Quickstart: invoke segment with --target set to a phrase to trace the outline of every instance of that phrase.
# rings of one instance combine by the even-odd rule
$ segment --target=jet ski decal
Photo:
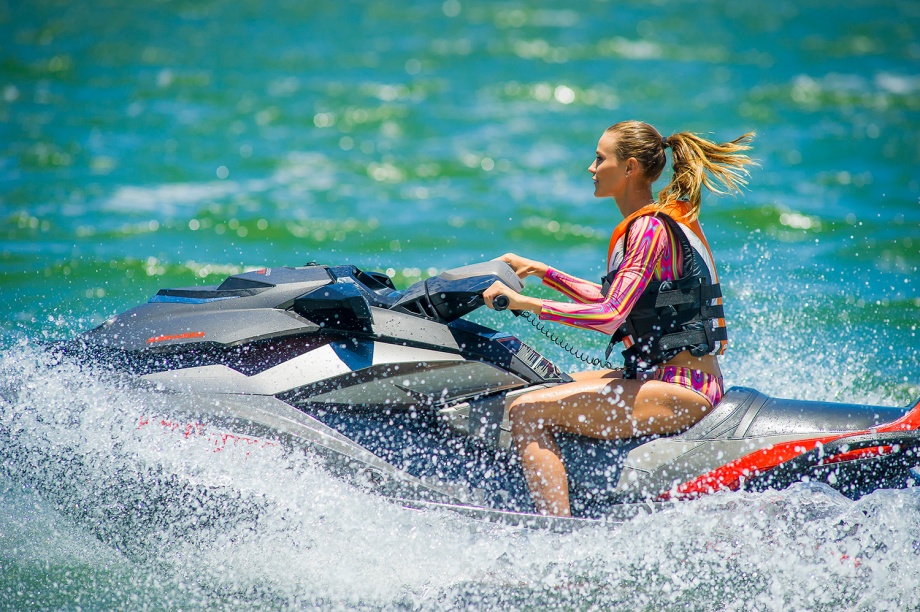
[[[834,435],[798,440],[772,445],[737,459],[717,469],[679,485],[674,490],[661,493],[657,499],[664,501],[669,499],[695,497],[721,490],[738,490],[746,480],[756,477],[793,459],[799,457],[821,445],[859,436],[920,430],[920,401],[910,411],[901,418],[889,424],[861,431],[839,433]],[[889,451],[883,452],[879,450],[883,447],[877,444],[874,449],[866,448],[853,449],[822,460],[822,464],[878,457],[894,450],[893,446],[888,446]]]
[[[274,442],[249,436],[223,432],[209,433],[202,424],[189,422],[184,424],[163,418],[158,419],[141,416],[138,422],[138,430],[152,424],[159,425],[165,430],[178,433],[187,439],[193,436],[203,436],[213,447],[212,452],[217,453],[229,449],[242,448],[247,457],[250,453],[249,448],[263,448],[275,446]]]
[[[188,339],[201,338],[205,336],[205,331],[197,331],[195,332],[191,332],[176,334],[168,334],[151,337],[146,340],[147,345],[151,344],[174,340],[183,340]]]
[[[147,302],[152,304],[161,303],[194,304],[204,304],[219,301],[237,298],[241,296],[236,295],[217,297],[192,297],[172,295],[155,295]]]

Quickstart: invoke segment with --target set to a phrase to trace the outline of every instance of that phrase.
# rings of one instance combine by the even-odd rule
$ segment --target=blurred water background
[[[788,397],[904,406],[920,397],[920,138],[920,5],[910,0],[762,2],[441,0],[395,2],[0,0],[0,426],[20,428],[16,449],[5,448],[0,473],[0,608],[147,608],[228,607],[468,608],[917,609],[920,598],[920,496],[915,489],[879,492],[854,503],[816,485],[758,495],[721,495],[621,526],[563,535],[472,525],[454,517],[404,511],[338,483],[311,465],[282,455],[230,453],[218,463],[194,441],[153,441],[124,430],[120,416],[157,410],[156,398],[127,391],[103,372],[44,357],[43,343],[72,337],[168,286],[212,284],[247,268],[320,262],[387,271],[401,288],[427,274],[515,251],[589,279],[601,275],[609,233],[619,218],[614,203],[594,200],[588,169],[600,132],[619,119],[643,119],[667,134],[688,129],[721,141],[756,131],[752,185],[741,197],[705,199],[702,219],[722,275],[733,347],[722,361],[728,383]],[[117,511],[152,488],[111,490],[112,477],[146,470],[219,492],[198,500],[159,490],[167,518],[134,523]],[[485,311],[473,317],[516,334],[568,370],[585,368],[520,320]],[[570,332],[590,352],[602,353],[603,336]],[[256,519],[240,508],[260,506]],[[63,447],[87,450],[63,457]]]

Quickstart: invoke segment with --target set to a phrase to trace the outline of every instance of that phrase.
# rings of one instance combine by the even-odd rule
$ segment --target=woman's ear
[[[634,173],[638,170],[639,166],[638,161],[633,157],[629,157],[626,162],[626,176],[628,176],[632,173]]]

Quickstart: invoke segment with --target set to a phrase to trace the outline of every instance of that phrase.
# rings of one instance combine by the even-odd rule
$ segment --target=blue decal
[[[330,345],[338,357],[353,371],[357,371],[369,367],[373,364],[373,355],[374,347],[373,342],[351,339],[344,342],[335,341]]]
[[[195,304],[199,304],[236,298],[241,296],[227,296],[207,298],[198,298],[178,296],[162,295],[154,295],[147,303],[172,303]]]

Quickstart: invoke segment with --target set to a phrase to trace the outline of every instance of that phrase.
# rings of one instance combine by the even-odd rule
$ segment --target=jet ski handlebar
[[[445,323],[455,320],[484,305],[482,293],[498,280],[518,292],[523,288],[523,284],[512,268],[500,259],[447,270],[438,275],[416,283],[404,291],[390,309],[413,314]],[[503,299],[494,304],[497,311],[508,307],[507,297]]]
[[[293,310],[319,324],[330,328],[364,332],[371,332],[373,318],[369,307],[381,308],[447,324],[485,305],[481,294],[497,280],[518,292],[523,288],[523,284],[512,268],[504,261],[494,260],[447,270],[438,275],[419,281],[402,291],[397,291],[384,275],[364,272],[352,266],[326,267],[332,283],[317,288],[294,299]],[[509,307],[508,298],[501,296],[493,303],[497,311]]]

